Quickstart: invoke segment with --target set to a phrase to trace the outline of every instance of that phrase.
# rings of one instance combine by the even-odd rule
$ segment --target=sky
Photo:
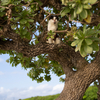
[[[31,78],[27,76],[27,72],[30,70],[26,70],[22,68],[20,64],[16,67],[12,67],[11,64],[7,63],[6,61],[9,57],[9,55],[6,54],[0,55],[0,100],[16,100],[28,98],[36,96],[42,96],[51,95],[59,93],[63,90],[64,84],[65,83],[59,82],[59,77],[55,76],[57,75],[51,74],[52,76],[52,80],[49,82],[43,81],[45,82],[39,83],[35,82],[37,81],[32,81],[32,79]]]

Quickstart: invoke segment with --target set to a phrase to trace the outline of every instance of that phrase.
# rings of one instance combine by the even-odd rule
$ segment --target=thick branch
[[[18,52],[23,53],[23,55],[29,57],[33,57],[34,55],[34,57],[41,54],[46,53],[51,54],[49,53],[54,54],[55,52],[55,59],[59,61],[57,62],[60,62],[62,65],[68,61],[71,65],[73,65],[72,67],[80,68],[85,66],[87,63],[84,59],[85,58],[82,58],[80,54],[75,52],[74,49],[67,45],[63,43],[62,43],[59,45],[50,44],[44,43],[39,43],[36,45],[34,45],[32,46],[26,43],[22,42],[18,43],[13,41],[4,41],[0,42],[0,49],[5,50],[14,50]],[[54,55],[51,56],[54,58]]]
[[[69,80],[65,80],[65,84],[64,88],[62,92],[58,98],[55,100],[82,100],[82,98],[86,90],[91,83],[100,77],[100,61],[98,64],[95,60],[93,63],[89,64],[83,68],[79,71],[74,74],[70,77],[69,76]]]
[[[68,65],[67,66],[71,68],[74,67],[78,68],[76,69],[81,69],[82,68],[88,64],[88,62],[86,62],[86,60],[78,53],[80,52],[75,52],[75,50],[71,47],[70,46],[63,43],[62,43],[58,50],[60,50],[55,52],[54,50],[52,55],[51,53],[49,56],[52,60],[56,60],[56,61],[60,62],[61,65],[65,66],[66,62]]]
[[[20,36],[13,31],[11,30],[12,29],[6,26],[8,25],[4,26],[4,29],[0,31],[0,36],[4,36],[2,37],[5,38],[13,39],[13,41],[20,42],[22,42],[22,40]]]
[[[56,46],[53,44],[49,45],[51,44],[41,43],[36,44],[38,45],[30,45],[23,42],[19,42],[18,45],[16,42],[12,41],[2,41],[1,39],[0,44],[0,49],[5,50],[15,50],[17,52],[24,53],[22,54],[28,57],[34,57],[41,54],[46,53],[52,53],[55,49],[55,51],[58,50],[58,46]]]

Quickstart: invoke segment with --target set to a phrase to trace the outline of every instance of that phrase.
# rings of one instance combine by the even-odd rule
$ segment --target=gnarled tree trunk
[[[100,60],[99,55],[100,57],[100,52],[98,52],[97,56],[93,62],[91,63],[87,63],[87,61],[83,58],[81,57],[79,53],[74,52],[73,48],[70,48],[68,45],[67,47],[63,47],[63,51],[58,54],[57,52],[54,52],[54,54],[50,54],[49,57],[54,60],[58,61],[61,64],[66,76],[64,89],[63,90],[60,95],[56,100],[82,100],[82,98],[86,90],[91,83],[100,77]],[[75,66],[77,69],[77,71],[73,71],[72,68],[72,66]]]
[[[65,84],[64,88],[62,92],[58,98],[55,100],[82,100],[82,98],[86,90],[91,83],[97,79],[100,75],[100,65],[96,63],[96,60],[93,64],[89,64],[82,69],[79,70],[81,71],[78,71],[72,74],[72,76],[69,76],[68,81],[66,77]]]

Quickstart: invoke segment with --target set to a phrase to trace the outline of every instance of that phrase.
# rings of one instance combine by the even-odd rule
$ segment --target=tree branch
[[[17,34],[12,30],[8,27],[5,26],[3,30],[0,31],[0,36],[4,36],[2,37],[5,38],[13,39],[13,41],[22,42],[22,40],[20,36],[20,35]],[[9,29],[8,30],[8,28],[9,28]],[[5,30],[6,30],[6,31],[5,32]]]
[[[66,33],[68,30],[67,29],[65,30],[57,31],[59,30],[53,32],[56,33]],[[48,33],[50,31],[45,31]]]
[[[37,57],[35,56],[45,53],[51,54],[49,53],[54,54],[55,52],[55,58],[54,55],[51,57],[58,59],[57,61],[61,63],[62,64],[66,63],[67,61],[72,65],[73,65],[77,68],[81,68],[85,66],[87,63],[84,58],[82,58],[80,54],[75,52],[74,49],[67,45],[63,43],[62,43],[59,45],[50,44],[44,43],[39,43],[36,45],[30,45],[27,43],[22,42],[18,43],[13,41],[0,41],[0,49],[3,50],[15,50],[17,52],[21,53],[25,56],[30,57]]]
[[[69,30],[68,29],[59,31],[58,30],[54,32],[57,33],[65,33]]]
[[[9,7],[6,7],[0,6],[2,8],[9,9]]]
[[[49,16],[53,15],[57,15],[57,16],[61,14],[54,14],[50,13],[45,10],[38,4],[38,5],[40,8],[42,10],[49,15],[40,23],[40,25],[44,23],[44,22]]]
[[[52,50],[57,50],[58,48],[58,46],[56,46],[53,44],[49,45],[51,44],[43,43],[39,43],[36,45],[30,45],[23,42],[18,43],[20,44],[16,44],[16,42],[12,41],[6,41],[0,40],[0,49],[5,50],[15,50],[16,52],[20,52],[21,53],[25,56],[30,57],[36,57],[38,55],[45,53],[51,53],[54,51]]]

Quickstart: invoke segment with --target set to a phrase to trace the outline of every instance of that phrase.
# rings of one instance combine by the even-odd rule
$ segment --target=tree
[[[54,72],[57,76],[60,76],[64,74],[67,75],[65,79],[60,78],[60,79],[65,81],[65,85],[63,90],[60,95],[56,100],[82,100],[82,98],[85,92],[89,85],[100,77],[100,52],[99,48],[100,38],[100,1],[98,0],[0,0],[0,53],[2,54],[6,54],[6,53],[10,55],[10,58],[6,61],[11,63],[13,65],[11,66],[16,66],[20,63],[25,69],[30,68],[31,68],[30,72],[28,74],[32,80],[36,80],[37,82],[41,82],[45,80],[49,81],[51,80],[50,71]],[[57,44],[50,44],[46,43],[46,40],[48,36],[47,27],[47,19],[50,17],[48,16],[53,15],[58,15],[60,20],[58,29],[56,32],[62,40],[61,44],[55,45]],[[45,75],[41,77],[41,73]],[[77,23],[81,23],[78,26]],[[49,33],[52,34],[52,31]],[[98,91],[98,95],[99,93],[100,91]]]

